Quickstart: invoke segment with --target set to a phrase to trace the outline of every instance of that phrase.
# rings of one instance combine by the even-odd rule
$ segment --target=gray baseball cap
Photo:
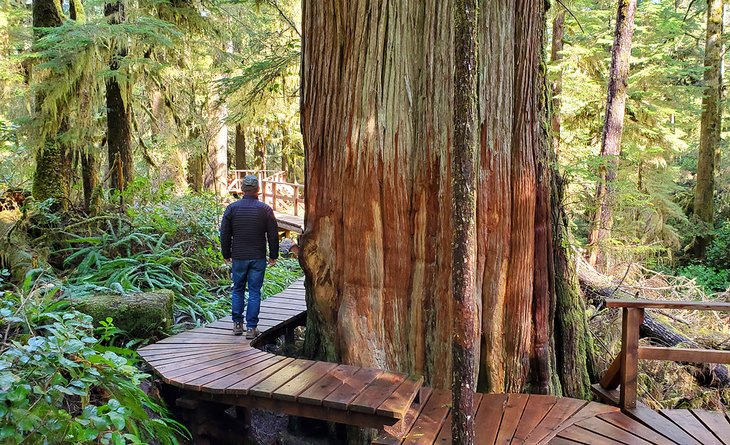
[[[254,192],[258,191],[259,185],[258,178],[252,175],[248,175],[243,178],[242,185],[242,190],[245,192]]]

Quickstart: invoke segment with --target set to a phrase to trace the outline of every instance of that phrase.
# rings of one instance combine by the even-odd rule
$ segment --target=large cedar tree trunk
[[[709,232],[713,226],[713,205],[715,165],[721,137],[721,90],[722,86],[721,73],[722,51],[723,11],[723,0],[707,0],[707,26],[704,69],[705,90],[702,103],[703,107],[701,118],[700,139],[693,213],[698,222],[703,225],[703,234],[695,238],[693,252],[696,257],[703,258],[710,240]]]
[[[108,165],[111,172],[111,189],[124,190],[133,179],[134,169],[131,136],[131,117],[127,107],[129,100],[124,100],[127,88],[123,88],[117,77],[121,59],[127,56],[126,42],[119,38],[116,42],[117,47],[109,64],[111,73],[106,83],[107,127]],[[125,6],[123,0],[119,0],[113,3],[106,3],[104,9],[105,16],[109,17],[109,23],[113,25],[124,23],[125,19]]]
[[[303,9],[302,126],[306,157],[306,212],[302,262],[307,276],[308,325],[305,349],[312,356],[424,375],[430,385],[446,389],[451,384],[453,299],[452,294],[452,192],[450,167],[454,153],[453,106],[453,5],[451,1],[305,0]],[[563,273],[552,280],[556,252],[563,252],[564,241],[550,214],[561,202],[552,197],[547,105],[548,97],[543,62],[544,2],[540,0],[479,2],[476,65],[478,72],[477,112],[479,137],[477,164],[475,293],[481,338],[476,360],[480,391],[561,391],[561,386],[585,395],[585,332],[568,325],[558,338],[552,327],[557,313],[581,314],[579,302],[559,295],[565,289],[575,289]],[[571,357],[578,366],[563,366],[558,381],[556,356]]]
[[[51,198],[55,200],[55,208],[66,209],[69,201],[71,179],[71,158],[70,151],[66,145],[60,143],[56,135],[49,135],[39,148],[36,158],[36,166],[32,188],[34,198],[38,201],[43,201]],[[64,18],[59,3],[53,0],[34,0],[32,6],[32,21],[37,39],[42,36],[38,28],[48,28],[61,26]],[[59,125],[57,130],[59,134],[68,130],[67,116],[59,116]],[[43,94],[37,94],[35,100],[35,110],[41,110],[44,99]]]
[[[619,0],[613,46],[604,123],[601,144],[601,153],[603,164],[600,169],[600,176],[597,186],[596,213],[589,241],[590,248],[589,263],[600,270],[605,270],[608,266],[607,244],[610,239],[613,222],[613,212],[616,200],[615,184],[621,147],[621,138],[624,124],[625,106],[628,90],[628,80],[631,48],[637,0]]]

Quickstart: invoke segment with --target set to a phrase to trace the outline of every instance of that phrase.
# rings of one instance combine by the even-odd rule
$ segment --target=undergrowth
[[[90,317],[70,309],[64,300],[58,296],[58,288],[45,286],[28,278],[21,289],[0,291],[0,330],[2,337],[0,348],[0,444],[29,444],[65,443],[86,444],[137,444],[146,443],[177,444],[187,433],[184,427],[170,418],[166,409],[143,390],[141,384],[150,377],[134,366],[134,351],[123,349],[121,355],[111,351],[95,337]]]

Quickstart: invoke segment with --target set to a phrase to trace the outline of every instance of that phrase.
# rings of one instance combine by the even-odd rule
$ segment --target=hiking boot
[[[259,335],[259,330],[256,328],[248,328],[246,331],[246,339],[250,340],[255,338],[255,337]]]
[[[233,334],[238,336],[242,335],[244,330],[242,322],[234,322],[233,333]]]

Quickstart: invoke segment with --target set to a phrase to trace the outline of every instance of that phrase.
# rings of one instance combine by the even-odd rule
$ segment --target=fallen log
[[[592,301],[593,305],[600,309],[604,306],[606,298],[613,298],[630,300],[638,297],[625,289],[621,283],[613,280],[597,271],[576,254],[578,258],[577,263],[577,271],[581,290],[586,298]],[[652,311],[646,309],[644,320],[640,328],[640,338],[647,338],[651,344],[660,346],[671,347],[681,345],[685,347],[703,349],[704,347],[652,316]],[[700,385],[713,388],[730,386],[730,374],[726,365],[698,363],[693,365],[693,375]]]

